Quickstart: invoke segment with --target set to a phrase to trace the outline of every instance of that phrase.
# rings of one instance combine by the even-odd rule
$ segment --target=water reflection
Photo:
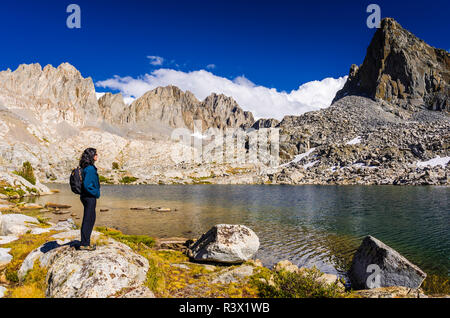
[[[158,237],[183,236],[194,239],[214,225],[222,223],[244,224],[252,228],[260,237],[261,247],[257,256],[269,267],[281,259],[288,259],[301,266],[316,266],[328,273],[342,272],[347,268],[352,255],[364,236],[371,234],[397,250],[429,273],[450,274],[450,236],[449,232],[450,216],[450,187],[419,187],[305,186],[300,187],[282,186],[207,185],[189,186],[103,186],[98,208],[110,209],[105,213],[98,212],[97,224],[118,228],[127,234],[145,234]],[[71,211],[81,218],[82,206],[78,197],[72,194],[68,185],[53,185],[49,187],[61,190],[56,196],[39,198],[36,202],[44,204],[49,201],[73,205]],[[133,211],[129,209],[136,206],[169,207],[178,211],[167,213],[159,213],[147,211]],[[52,215],[54,220],[59,218]]]

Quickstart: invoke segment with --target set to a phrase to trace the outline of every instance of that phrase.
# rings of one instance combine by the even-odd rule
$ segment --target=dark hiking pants
[[[97,200],[98,199],[90,197],[85,197],[81,196],[81,201],[84,207],[84,212],[81,230],[81,246],[90,246],[90,240],[96,219],[96,210],[95,212]]]

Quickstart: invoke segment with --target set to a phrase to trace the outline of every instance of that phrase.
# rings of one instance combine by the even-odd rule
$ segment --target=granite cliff
[[[336,101],[348,95],[355,95],[364,96],[374,99],[380,99],[407,109],[427,108],[433,110],[450,111],[450,54],[445,50],[432,47],[405,29],[392,18],[386,18],[381,22],[381,26],[376,32],[367,50],[366,58],[361,66],[352,65],[347,82],[342,90],[337,93],[335,100]]]
[[[204,130],[211,128],[248,128],[253,124],[254,120],[253,115],[249,112],[243,111],[239,105],[231,98],[221,94],[213,94],[209,96],[201,102],[189,91],[185,92],[174,86],[166,86],[157,88],[148,92],[131,104],[120,116],[120,124],[150,124],[156,121],[160,124],[173,128],[185,127],[191,130],[194,130],[194,120],[200,120]]]

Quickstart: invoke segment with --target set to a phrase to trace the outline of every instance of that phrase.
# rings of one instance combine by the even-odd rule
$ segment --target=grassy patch
[[[113,183],[110,179],[105,177],[101,175],[99,175],[99,179],[100,183],[113,184]]]
[[[189,177],[193,182],[193,184],[213,184],[209,181],[205,181],[212,178],[213,178],[213,176],[201,177],[195,177],[191,176]]]
[[[11,198],[12,197],[18,197],[22,198],[26,193],[22,189],[18,187],[4,186],[5,187],[0,187],[0,193],[6,195]]]
[[[6,297],[11,298],[45,298],[45,292],[47,285],[46,283],[47,269],[41,267],[38,259],[34,265],[33,269],[29,271],[21,284],[17,285],[12,288],[8,290]]]
[[[117,230],[105,227],[96,227],[95,230],[105,235],[125,244],[129,246],[134,250],[137,250],[141,244],[142,244],[149,248],[153,247],[155,244],[155,239],[144,235],[126,235],[121,232]]]
[[[6,279],[16,287],[24,286],[24,283],[19,284],[18,271],[27,255],[35,249],[47,242],[54,240],[54,239],[49,238],[57,232],[50,232],[38,235],[24,234],[18,240],[1,246],[4,248],[11,248],[9,254],[13,256],[12,260],[6,267],[4,271]]]
[[[255,282],[258,288],[260,297],[267,298],[338,298],[347,297],[351,294],[341,292],[336,284],[326,284],[319,281],[318,280],[322,273],[315,268],[311,269],[306,269],[300,273],[291,273],[283,270],[278,272],[273,272],[273,276],[271,280],[261,280]]]
[[[119,182],[123,184],[129,184],[137,181],[138,179],[138,178],[127,176],[126,176],[122,178]]]

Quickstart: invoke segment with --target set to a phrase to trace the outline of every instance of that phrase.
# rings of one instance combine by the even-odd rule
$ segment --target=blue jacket
[[[83,169],[82,173],[83,183],[82,191],[81,196],[90,197],[100,198],[100,184],[96,166],[90,165]]]

